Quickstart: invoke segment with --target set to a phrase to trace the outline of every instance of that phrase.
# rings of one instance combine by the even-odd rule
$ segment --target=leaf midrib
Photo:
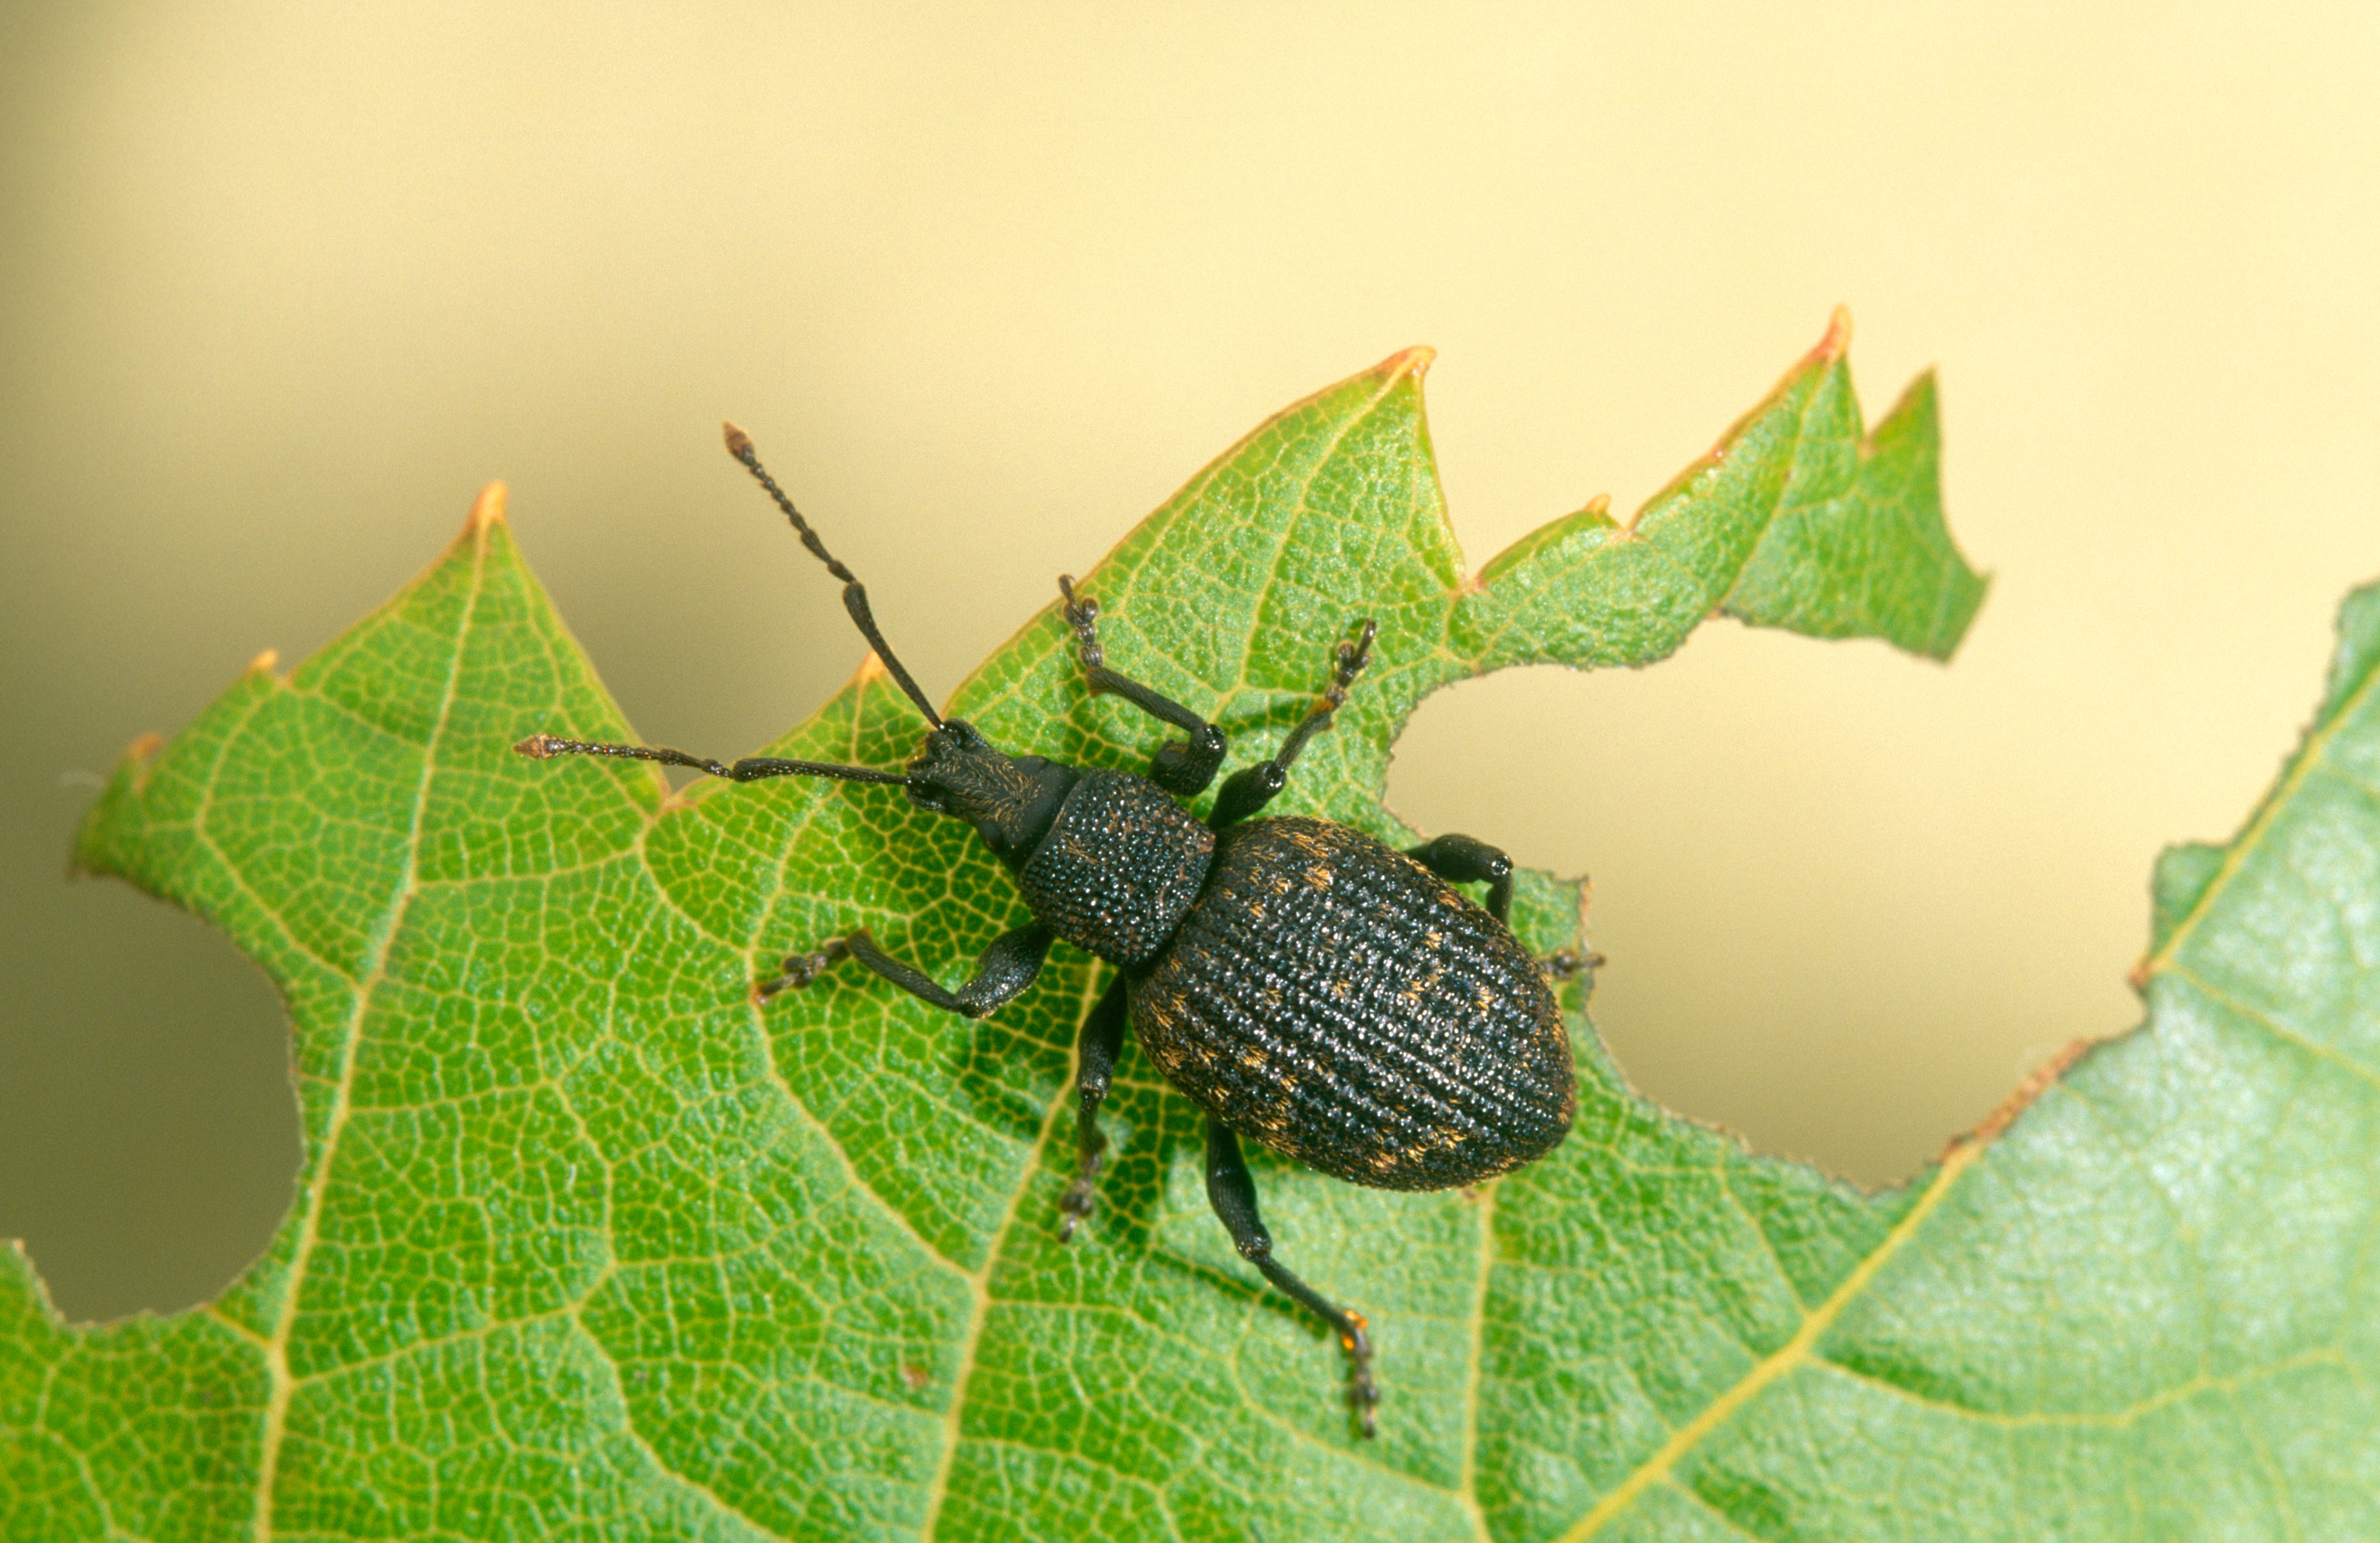
[[[1042,1124],[994,1232],[981,1270],[960,1270],[969,1291],[969,1317],[958,1347],[958,1370],[943,1420],[944,1437],[927,1494],[927,1510],[918,1537],[930,1540],[937,1536],[941,1511],[948,1494],[948,1483],[963,1437],[961,1425],[966,1403],[968,1387],[977,1366],[977,1346],[991,1304],[990,1277],[1001,1260],[1005,1243],[1031,1187],[1040,1152],[1050,1140],[1075,1091],[1070,1082],[1062,1082],[1045,1111]],[[1099,968],[1087,969],[1080,1002],[1080,1015],[1089,1014],[1104,984]]]
[[[456,696],[466,642],[483,595],[489,529],[502,515],[503,491],[500,483],[484,492],[472,510],[468,533],[473,545],[472,579],[450,641],[437,711],[422,746],[422,762],[389,902],[369,937],[365,967],[356,978],[353,1002],[339,1041],[338,1063],[318,1160],[305,1197],[273,1325],[260,1338],[269,1384],[261,1433],[253,1530],[260,1543],[273,1537],[273,1494],[287,1412],[297,1384],[287,1363],[287,1345],[298,1320],[303,1289],[342,1136],[349,1114],[358,1042],[376,989],[384,978],[388,957],[417,892],[417,862],[431,784],[440,768],[438,754]]]

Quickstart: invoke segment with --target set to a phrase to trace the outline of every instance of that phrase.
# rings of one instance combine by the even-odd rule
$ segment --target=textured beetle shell
[[[1206,890],[1161,958],[1129,988],[1132,1018],[1142,1046],[1171,1083],[1236,1132],[1335,1177],[1375,1187],[1423,1191],[1476,1182],[1538,1158],[1565,1136],[1575,1110],[1575,1075],[1569,1039],[1540,966],[1502,925],[1418,863],[1343,825],[1295,817],[1252,820],[1221,834]]]
[[[1066,796],[1050,828],[1017,874],[1020,891],[1037,917],[1059,936],[1122,967],[1140,964],[1164,946],[1179,918],[1196,902],[1208,871],[1216,837],[1151,781],[1111,770],[1085,769]]]

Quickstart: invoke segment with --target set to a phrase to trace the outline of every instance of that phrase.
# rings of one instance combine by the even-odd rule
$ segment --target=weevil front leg
[[[1086,1018],[1079,1036],[1076,1083],[1078,1097],[1078,1171],[1061,1200],[1060,1241],[1068,1242],[1092,1209],[1096,1178],[1103,1163],[1107,1143],[1097,1124],[1098,1112],[1109,1091],[1128,1019],[1126,980],[1118,975]]]
[[[864,929],[828,942],[813,953],[787,956],[781,966],[781,975],[758,986],[763,999],[785,989],[806,987],[834,964],[850,957],[923,1001],[972,1019],[984,1017],[1021,993],[1038,974],[1053,938],[1050,930],[1036,921],[999,936],[979,958],[976,975],[953,992],[916,967],[885,954]]]
[[[1347,1398],[1366,1439],[1377,1436],[1376,1412],[1380,1394],[1371,1370],[1373,1354],[1364,1316],[1334,1306],[1315,1292],[1273,1257],[1271,1240],[1259,1217],[1254,1183],[1234,1134],[1211,1114],[1207,1117],[1207,1186],[1211,1205],[1228,1230],[1238,1251],[1275,1286],[1321,1318],[1334,1332],[1352,1363]]]
[[[1121,696],[1148,713],[1186,733],[1187,742],[1169,742],[1154,754],[1148,776],[1175,797],[1194,797],[1208,785],[1227,752],[1227,740],[1216,725],[1144,684],[1107,668],[1097,626],[1100,607],[1094,597],[1075,595],[1072,576],[1062,575],[1058,581],[1064,601],[1063,615],[1076,634],[1078,653],[1093,693]]]

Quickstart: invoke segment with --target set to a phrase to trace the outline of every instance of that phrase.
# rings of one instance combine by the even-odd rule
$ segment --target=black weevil
[[[918,807],[967,820],[1011,871],[1035,919],[995,939],[970,980],[954,990],[881,952],[864,929],[785,959],[760,995],[804,984],[849,957],[931,1004],[978,1019],[1014,999],[1034,980],[1056,938],[1105,959],[1117,972],[1079,1030],[1079,1171],[1061,1201],[1063,1239],[1088,1215],[1105,1144],[1096,1124],[1129,1022],[1166,1078],[1207,1112],[1205,1168],[1209,1200],[1242,1256],[1335,1331],[1352,1362],[1349,1401],[1368,1437],[1378,1398],[1365,1317],[1330,1303],[1276,1260],[1238,1140],[1242,1135],[1347,1182],[1404,1191],[1475,1184],[1541,1157],[1566,1136],[1576,1106],[1572,1053],[1543,969],[1508,929],[1512,866],[1504,853],[1463,835],[1443,835],[1400,853],[1347,826],[1303,816],[1251,819],[1285,787],[1289,765],[1331,720],[1369,656],[1374,623],[1337,648],[1330,686],[1273,757],[1229,776],[1203,825],[1176,802],[1201,794],[1221,766],[1227,741],[1213,723],[1104,664],[1096,601],[1058,580],[1091,691],[1117,695],[1189,736],[1158,750],[1147,776],[1002,754],[966,722],[941,717],[880,635],[861,583],[824,546],[732,423],[726,445],[775,501],[807,547],[844,585],[844,604],[877,656],[931,727],[904,772],[767,757],[724,764],[672,749],[530,736],[514,747],[531,759],[583,754],[650,759],[741,782],[792,775],[902,785]],[[1484,910],[1452,887],[1472,881],[1489,885]]]

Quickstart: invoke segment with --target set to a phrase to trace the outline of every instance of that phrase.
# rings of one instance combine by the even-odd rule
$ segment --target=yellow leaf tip
[[[1609,517],[1611,498],[1607,492],[1595,495],[1584,505],[1581,513],[1591,516]]]
[[[1839,304],[1833,310],[1827,331],[1815,351],[1817,357],[1830,360],[1843,357],[1850,346],[1853,330],[1852,314],[1847,305]]]
[[[1416,378],[1423,376],[1435,360],[1438,351],[1430,346],[1414,346],[1391,355],[1378,367],[1381,373],[1391,376],[1409,374]]]
[[[467,520],[466,532],[467,536],[477,537],[504,519],[508,492],[505,484],[500,480],[489,482],[475,498]]]
[[[268,648],[257,654],[248,664],[244,673],[248,674],[270,674],[278,666],[279,657],[277,650]]]
[[[165,735],[153,731],[140,735],[126,746],[114,774],[136,794],[145,792],[153,770],[154,760],[168,744]],[[74,852],[69,858],[67,870],[70,875],[109,871],[84,859],[84,840],[78,840]]]

